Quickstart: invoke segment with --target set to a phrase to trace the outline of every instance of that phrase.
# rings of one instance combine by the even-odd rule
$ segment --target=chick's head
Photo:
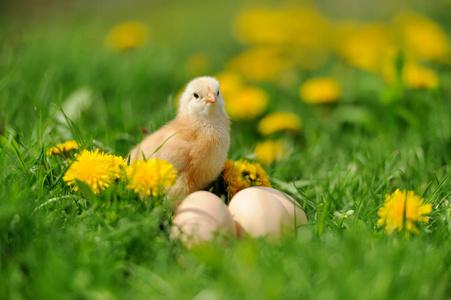
[[[224,107],[225,104],[220,89],[219,82],[214,78],[205,76],[196,78],[189,82],[179,101],[179,113],[187,114],[186,113],[197,116],[202,117],[214,116],[219,114],[226,115]]]

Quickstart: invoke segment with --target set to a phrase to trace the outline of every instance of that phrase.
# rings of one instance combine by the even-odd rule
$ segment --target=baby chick
[[[230,144],[230,120],[224,108],[225,104],[221,93],[219,82],[213,77],[198,77],[189,82],[179,101],[179,110],[176,118],[147,137],[130,152],[130,160],[156,158],[166,160],[173,164],[178,172],[178,178],[176,183],[169,191],[168,196],[173,199],[207,187],[217,178],[225,162]]]

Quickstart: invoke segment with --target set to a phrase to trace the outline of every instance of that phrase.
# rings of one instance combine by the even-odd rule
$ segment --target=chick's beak
[[[217,100],[215,94],[209,89],[211,88],[208,88],[208,92],[204,100],[207,103],[215,103]]]

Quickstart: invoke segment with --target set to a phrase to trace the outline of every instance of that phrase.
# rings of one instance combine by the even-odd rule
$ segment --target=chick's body
[[[173,164],[178,172],[178,178],[176,183],[169,191],[169,197],[174,198],[205,188],[215,180],[221,171],[227,156],[230,143],[230,121],[224,109],[224,101],[220,92],[217,80],[211,77],[200,77],[193,80],[188,84],[179,101],[179,111],[175,119],[147,137],[130,152],[130,160],[156,158],[166,160]]]

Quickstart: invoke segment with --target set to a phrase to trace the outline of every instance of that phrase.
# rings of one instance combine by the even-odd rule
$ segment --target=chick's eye
[[[199,97],[200,96],[196,93],[194,93],[193,95],[197,100]]]
[[[217,93],[217,96],[219,96],[219,90]]]

